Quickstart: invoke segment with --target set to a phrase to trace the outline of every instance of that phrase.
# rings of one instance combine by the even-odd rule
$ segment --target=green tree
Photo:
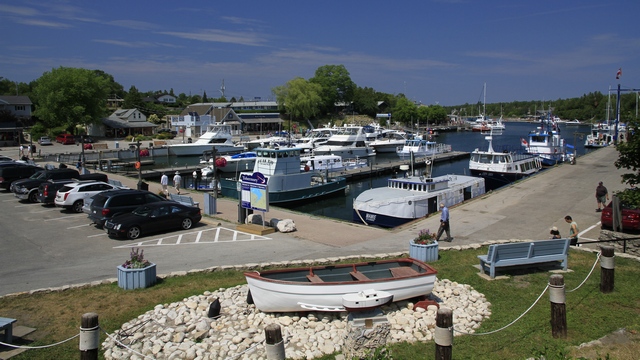
[[[377,94],[373,88],[369,88],[367,87],[363,88],[357,87],[354,93],[353,101],[355,110],[361,114],[365,114],[374,118],[378,110],[377,101]]]
[[[322,100],[323,110],[326,113],[333,113],[336,103],[350,103],[353,99],[354,94],[356,87],[355,83],[351,80],[350,75],[346,68],[342,65],[325,65],[318,68],[315,72],[315,76],[309,80],[309,82],[320,85],[321,89],[320,95]]]
[[[406,98],[404,95],[400,94],[397,98],[396,104],[392,109],[392,115],[395,120],[400,122],[406,125],[412,126],[412,122],[418,120],[417,105],[416,107],[415,103]]]
[[[124,97],[123,108],[128,109],[134,109],[134,108],[138,109],[144,106],[143,98],[144,98],[143,94],[139,92],[135,86],[131,86],[129,90]]]
[[[206,92],[207,91],[204,91],[202,99],[202,102],[205,103],[209,102]]]
[[[296,119],[309,119],[316,116],[320,112],[322,100],[319,94],[322,90],[320,85],[307,81],[299,76],[287,82],[284,86],[279,86],[272,89],[273,93],[276,97],[279,107],[282,112],[290,114],[291,120]]]
[[[633,186],[640,184],[640,137],[637,133],[628,137],[626,141],[619,141],[617,145],[617,149],[620,155],[618,159],[616,160],[615,165],[618,169],[623,168],[633,171],[630,173],[626,173],[622,175],[622,182],[626,183]],[[634,119],[627,123],[627,129],[639,129],[640,124],[640,120]]]
[[[33,115],[40,119],[48,128],[63,126],[68,129],[73,129],[78,125],[85,126],[99,121],[107,113],[106,102],[109,91],[109,79],[91,70],[76,68],[59,67],[43,74],[36,82],[34,89],[35,102],[37,105]]]

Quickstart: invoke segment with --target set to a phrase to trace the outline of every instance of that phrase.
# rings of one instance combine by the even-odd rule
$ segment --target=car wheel
[[[77,200],[77,201],[73,203],[72,208],[73,211],[77,213],[81,213],[82,212],[83,204],[83,200]]]
[[[140,227],[136,226],[132,226],[132,227],[128,229],[127,234],[127,238],[133,240],[139,238],[141,234],[141,230]]]
[[[33,191],[28,195],[30,196],[28,198],[30,202],[34,203],[38,202],[37,195],[37,191]]]
[[[193,225],[193,221],[189,218],[184,218],[181,224],[182,229],[186,230],[190,229]]]

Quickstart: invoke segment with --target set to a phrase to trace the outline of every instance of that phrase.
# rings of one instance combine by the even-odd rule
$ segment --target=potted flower
[[[129,259],[117,267],[118,273],[118,286],[124,289],[129,289],[144,288],[152,286],[156,281],[156,264],[150,262],[144,258],[144,250],[140,250],[136,248],[132,248]]]
[[[438,243],[436,239],[436,234],[429,231],[429,229],[423,229],[417,234],[419,235],[410,241],[410,246],[409,257],[426,262],[436,261],[438,258]]]

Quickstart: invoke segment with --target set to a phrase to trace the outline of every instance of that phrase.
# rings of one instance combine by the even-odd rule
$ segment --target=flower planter
[[[145,268],[135,269],[130,269],[119,266],[117,267],[118,271],[118,286],[126,290],[130,289],[145,288],[154,285],[156,281],[156,264],[152,263],[151,265]]]
[[[425,245],[419,244],[415,244],[412,239],[410,242],[409,257],[425,262],[432,262],[438,260],[438,242],[436,241],[432,244]]]

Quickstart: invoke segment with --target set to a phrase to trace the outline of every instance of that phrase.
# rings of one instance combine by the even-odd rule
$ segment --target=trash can
[[[145,182],[140,182],[139,185],[139,189],[142,190],[148,191],[149,189],[149,184]]]
[[[217,213],[217,199],[210,193],[205,193],[204,196],[204,213],[207,215],[216,215]]]

